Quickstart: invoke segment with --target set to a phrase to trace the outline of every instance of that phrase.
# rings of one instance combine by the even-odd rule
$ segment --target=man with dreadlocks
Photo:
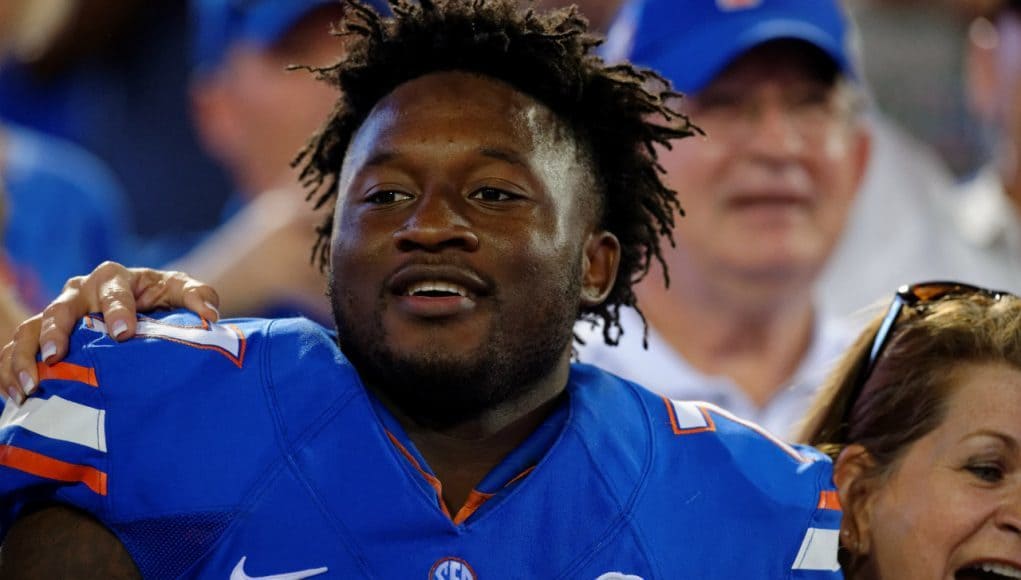
[[[23,370],[32,397],[13,396],[0,421],[0,533],[5,532],[0,578],[73,576],[247,578],[833,578],[839,517],[828,462],[810,449],[791,447],[716,407],[665,399],[590,366],[570,364],[575,318],[602,318],[611,329],[621,307],[635,305],[632,285],[659,256],[661,235],[669,235],[678,201],[660,180],[653,147],[694,131],[650,86],[660,79],[625,66],[607,68],[589,53],[596,43],[574,11],[521,12],[511,0],[391,0],[394,17],[386,20],[356,3],[342,25],[349,55],[335,67],[313,70],[343,94],[329,121],[301,154],[302,176],[319,206],[336,206],[321,230],[316,252],[328,269],[337,337],[302,319],[209,324],[183,312],[135,321],[133,331],[145,339],[115,342],[105,333],[113,319],[92,314],[72,334],[65,362]],[[183,391],[200,384],[202,404],[190,402]]]

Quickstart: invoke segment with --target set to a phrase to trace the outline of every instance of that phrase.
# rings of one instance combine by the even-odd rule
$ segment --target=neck
[[[814,315],[811,291],[802,283],[781,284],[774,280],[758,283],[752,279],[712,283],[696,277],[677,276],[668,290],[658,281],[656,275],[650,275],[647,282],[638,287],[639,303],[651,327],[689,364],[702,373],[729,377],[759,407],[765,406],[788,382],[800,364],[811,343]]]
[[[524,442],[547,417],[561,399],[566,387],[569,370],[569,348],[557,367],[528,388],[523,389],[520,396],[497,405],[468,420],[452,426],[437,429],[410,418],[382,394],[380,389],[372,389],[401,425],[419,452],[442,484],[442,498],[451,514],[456,513],[483,478],[512,451]]]

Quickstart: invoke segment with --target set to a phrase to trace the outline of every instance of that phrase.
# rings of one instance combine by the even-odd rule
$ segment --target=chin
[[[513,400],[522,394],[536,377],[526,375],[542,375],[551,371],[557,361],[537,361],[532,365],[515,365],[504,357],[481,356],[477,353],[458,355],[433,351],[404,356],[397,353],[378,353],[382,356],[361,361],[356,367],[369,385],[404,414],[420,425],[438,429],[450,428],[481,417],[486,412]]]
[[[443,348],[443,344],[431,343],[425,349],[400,341],[388,341],[382,335],[367,341],[348,334],[338,325],[341,349],[355,367],[365,385],[420,425],[438,429],[449,428],[480,417],[485,413],[518,398],[544,377],[550,375],[562,361],[567,342],[558,349],[544,341],[504,341],[498,337],[480,343],[479,347],[452,352]]]

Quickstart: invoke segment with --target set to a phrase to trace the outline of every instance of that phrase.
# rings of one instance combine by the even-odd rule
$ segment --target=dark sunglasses
[[[845,408],[845,424],[850,418],[851,412],[877,362],[888,342],[899,315],[905,307],[914,307],[938,301],[944,298],[974,295],[983,295],[997,301],[1005,296],[1014,296],[1010,292],[988,289],[959,282],[947,281],[930,281],[900,287],[893,299],[872,342],[867,362],[860,373]]]

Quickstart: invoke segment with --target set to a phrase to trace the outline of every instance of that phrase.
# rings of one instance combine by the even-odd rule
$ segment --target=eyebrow
[[[975,437],[984,436],[1000,440],[1001,442],[1013,452],[1017,452],[1021,447],[1016,439],[1006,434],[996,431],[985,429],[966,434],[961,440],[962,442]]]
[[[512,164],[527,168],[528,166],[523,157],[517,153],[506,149],[491,147],[485,147],[480,150],[481,155],[503,161]]]
[[[363,167],[371,167],[385,164],[401,156],[396,152],[391,150],[383,150],[375,153],[364,163]]]

